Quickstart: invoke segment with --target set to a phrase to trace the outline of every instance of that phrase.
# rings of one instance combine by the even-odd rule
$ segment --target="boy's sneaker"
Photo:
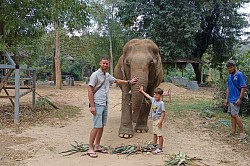
[[[242,140],[246,138],[248,136],[244,133],[240,133],[239,137],[236,139],[241,140]]]
[[[163,150],[158,148],[152,152],[155,156],[156,155],[163,154]]]

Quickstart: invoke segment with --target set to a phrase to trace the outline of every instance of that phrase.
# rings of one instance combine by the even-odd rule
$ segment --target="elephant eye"
[[[127,61],[125,61],[125,64],[129,66],[130,66],[130,63]]]

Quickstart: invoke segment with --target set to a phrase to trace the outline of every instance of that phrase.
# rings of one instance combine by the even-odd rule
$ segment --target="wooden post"
[[[35,91],[36,93],[36,70],[33,70],[32,83],[33,90],[32,93],[32,105],[35,106],[36,102],[35,95],[36,95]]]
[[[15,99],[14,114],[14,123],[17,124],[19,123],[19,106],[20,102],[19,104],[20,100],[19,96],[20,84],[20,72],[19,65],[16,65],[15,74]]]
[[[203,74],[204,70],[203,72],[204,68],[203,70],[203,64],[201,64],[201,84],[203,84],[203,80],[204,74],[203,76],[204,72]]]

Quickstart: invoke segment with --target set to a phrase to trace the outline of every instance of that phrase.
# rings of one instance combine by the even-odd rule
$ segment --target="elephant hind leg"
[[[138,118],[137,121],[135,128],[135,130],[137,133],[141,133],[148,132],[149,129],[147,125],[148,117],[150,109],[150,105],[146,103],[143,103],[141,107],[140,113]]]

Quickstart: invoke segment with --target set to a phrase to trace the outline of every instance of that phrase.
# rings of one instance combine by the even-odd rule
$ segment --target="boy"
[[[159,138],[159,146],[154,152],[153,150],[153,154],[162,154],[163,152],[162,147],[163,149],[163,138],[162,125],[165,115],[165,108],[164,103],[162,100],[163,90],[159,88],[156,88],[154,91],[154,97],[152,97],[144,91],[142,86],[139,87],[139,92],[140,92],[146,97],[151,100],[151,104],[150,115],[153,121],[153,134],[154,134],[153,138],[153,142],[156,147],[157,143],[158,136]]]

